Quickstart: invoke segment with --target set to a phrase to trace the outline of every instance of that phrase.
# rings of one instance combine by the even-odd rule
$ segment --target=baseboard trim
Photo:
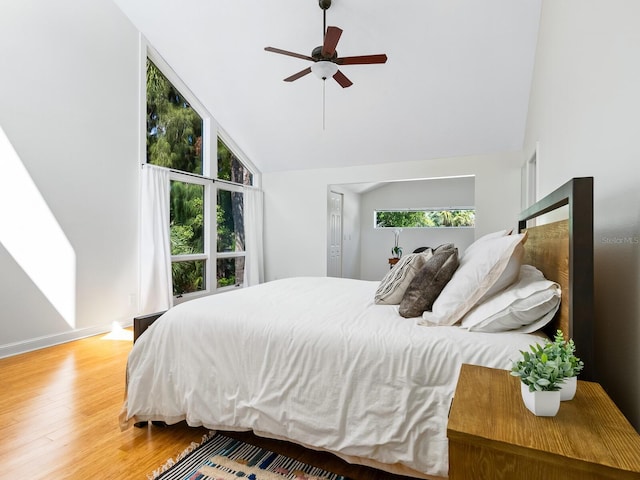
[[[88,337],[107,333],[111,331],[112,325],[102,325],[72,330],[67,332],[39,337],[9,344],[0,345],[0,358],[4,358],[34,351]]]

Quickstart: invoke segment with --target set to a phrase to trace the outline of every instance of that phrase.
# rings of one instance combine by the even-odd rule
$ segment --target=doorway
[[[342,277],[342,225],[343,203],[343,194],[332,191],[330,191],[328,197],[329,201],[328,210],[328,257],[327,275],[331,277]]]

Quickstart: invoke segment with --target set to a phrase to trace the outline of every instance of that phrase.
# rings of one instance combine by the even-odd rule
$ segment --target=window
[[[154,63],[148,59],[147,64],[147,161],[152,164],[192,173],[203,174],[202,134],[203,128],[203,120],[174,86],[162,73]]]
[[[243,185],[253,185],[253,173],[232,149],[230,139],[221,139],[221,132],[216,132],[212,118],[162,60],[151,51],[147,60],[146,83],[146,162],[171,169],[170,212],[170,229],[168,233],[171,244],[173,295],[179,297],[206,294],[222,288],[234,288],[242,285],[244,273],[245,242],[243,212]],[[217,143],[217,155],[213,155],[209,144],[212,137]]]
[[[217,155],[218,167],[218,178],[224,180],[245,185],[253,185],[253,175],[242,163],[227,145],[218,137]]]
[[[176,180],[172,180],[170,194],[170,236],[172,263],[173,294],[176,296],[188,293],[205,291],[207,286],[206,277],[207,258],[205,246],[205,232],[204,227],[206,195],[206,185]]]
[[[217,195],[217,250],[218,254],[217,271],[217,286],[221,287],[233,285],[238,286],[242,285],[244,273],[244,260],[245,242],[243,212],[243,192],[222,188],[218,188]]]
[[[374,228],[418,228],[449,227],[474,227],[475,223],[475,209],[461,209],[444,209],[388,210],[379,210],[374,212]]]

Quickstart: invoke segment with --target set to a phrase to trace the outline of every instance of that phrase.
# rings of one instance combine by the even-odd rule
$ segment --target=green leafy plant
[[[565,341],[562,332],[558,329],[553,342],[546,340],[544,344],[535,344],[530,346],[530,351],[521,351],[522,358],[512,364],[511,375],[519,377],[523,383],[529,387],[529,391],[558,391],[565,379],[577,375],[582,369],[584,365],[582,361],[574,355],[575,347],[573,340]]]
[[[552,343],[545,343],[544,345],[536,344],[530,346],[530,352],[526,351],[521,351],[522,357],[519,361],[514,362],[510,373],[514,376],[520,377],[521,381],[529,387],[529,391],[554,391],[559,390],[564,377],[561,369],[551,349]]]
[[[557,330],[553,342],[556,347],[556,351],[555,352],[561,360],[561,363],[564,369],[563,374],[567,378],[576,376],[581,372],[584,367],[584,362],[575,356],[575,345],[573,339],[565,340],[561,330]]]

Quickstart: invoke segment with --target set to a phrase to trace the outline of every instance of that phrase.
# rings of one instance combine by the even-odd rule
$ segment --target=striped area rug
[[[304,463],[217,433],[212,433],[199,445],[193,445],[188,449],[175,461],[171,460],[151,475],[148,479],[159,480],[236,480],[241,479],[252,480],[350,480],[347,478]]]

